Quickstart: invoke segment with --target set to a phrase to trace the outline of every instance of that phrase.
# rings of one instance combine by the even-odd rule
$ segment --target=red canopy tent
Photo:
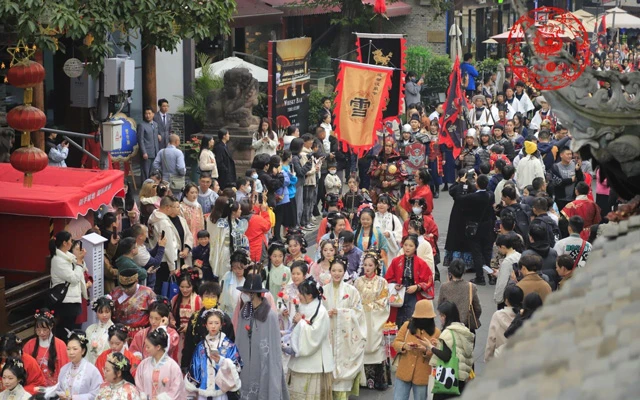
[[[27,280],[46,271],[45,260],[49,253],[48,246],[50,235],[64,229],[69,221],[88,214],[90,210],[97,210],[102,204],[110,204],[114,196],[124,196],[124,175],[122,171],[114,170],[99,170],[49,167],[33,175],[33,185],[29,188],[23,186],[23,173],[12,168],[11,164],[0,164],[0,228],[0,252],[3,256],[3,261],[0,265],[0,274],[8,275],[20,271],[15,275],[18,280]]]

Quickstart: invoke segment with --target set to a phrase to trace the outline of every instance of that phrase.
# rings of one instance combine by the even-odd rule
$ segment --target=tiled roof
[[[507,399],[617,400],[640,399],[640,216],[633,216],[627,221],[606,225],[602,236],[596,241],[586,266],[575,273],[562,289],[548,297],[543,307],[511,338],[501,356],[488,364],[485,372],[467,386],[462,399],[502,400]]]

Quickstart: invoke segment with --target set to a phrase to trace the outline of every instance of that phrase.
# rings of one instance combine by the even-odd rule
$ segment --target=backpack
[[[514,216],[515,224],[514,231],[522,237],[524,241],[525,247],[528,248],[530,242],[529,240],[529,236],[530,214],[525,211],[520,204],[514,204],[505,208]]]

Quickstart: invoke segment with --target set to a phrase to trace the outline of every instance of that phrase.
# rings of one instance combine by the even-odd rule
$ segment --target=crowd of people
[[[96,226],[89,230],[105,237],[104,296],[90,300],[93,278],[88,274],[81,242],[68,231],[59,231],[51,242],[51,287],[63,287],[60,298],[35,312],[35,337],[26,343],[10,333],[1,338],[3,399],[189,399],[346,399],[364,387],[383,391],[392,386],[394,399],[426,399],[430,389],[435,400],[459,396],[474,374],[473,347],[485,346],[485,361],[498,357],[509,339],[554,290],[559,290],[586,261],[593,241],[618,197],[598,178],[594,200],[592,181],[600,173],[568,148],[572,139],[544,98],[521,82],[512,82],[508,72],[503,86],[498,89],[495,73],[479,80],[469,54],[461,67],[466,77],[464,88],[473,106],[464,117],[469,124],[460,153],[439,142],[443,104],[427,112],[418,100],[408,103],[406,121],[399,132],[382,132],[378,144],[360,159],[339,145],[331,124],[331,100],[327,98],[312,132],[301,134],[295,126],[279,136],[265,118],[251,141],[255,156],[249,169],[237,174],[227,129],[201,139],[197,182],[185,182],[186,169],[178,135],[171,134],[167,100],[160,100],[158,114],[147,108],[138,129],[142,183],[137,200],[127,182],[126,195],[95,213]],[[433,216],[434,198],[447,191],[453,201],[443,253],[439,245],[439,228]],[[493,312],[486,344],[475,342],[482,312]],[[493,304],[480,304],[478,286],[495,285]],[[52,163],[65,153],[65,144],[51,146],[49,153]],[[407,85],[419,91],[422,81],[409,72]],[[93,311],[96,321],[83,332],[79,327]],[[315,254],[308,253],[312,231],[317,230]],[[476,276],[468,282],[463,278],[467,271]],[[441,276],[439,266],[449,267]]]

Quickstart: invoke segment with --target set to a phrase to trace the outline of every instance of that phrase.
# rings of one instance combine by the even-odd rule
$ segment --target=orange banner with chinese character
[[[382,112],[386,106],[391,86],[391,75],[394,68],[382,67],[345,61],[341,61],[339,70],[334,113],[335,117],[336,135],[344,147],[349,146],[356,154],[361,155],[370,149],[375,144],[377,137],[376,131],[382,128]]]

